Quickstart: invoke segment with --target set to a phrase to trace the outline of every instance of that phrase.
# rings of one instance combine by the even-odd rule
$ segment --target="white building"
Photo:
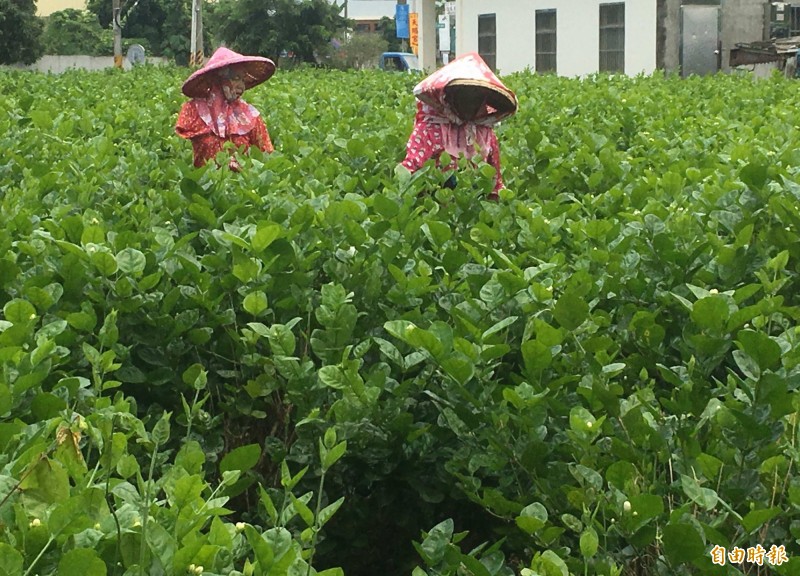
[[[397,0],[329,0],[333,3],[341,7],[341,14],[347,16],[347,18],[355,22],[354,30],[358,32],[375,32],[378,24],[382,18],[387,17],[394,20]]]
[[[768,27],[769,0],[628,0],[457,0],[456,17],[456,49],[458,54],[473,51],[479,52],[490,66],[506,74],[528,68],[538,72],[552,72],[566,76],[578,76],[602,71],[621,72],[631,75],[652,73],[656,69],[681,70],[685,73],[708,73],[727,68],[730,51],[738,43],[762,40]]]

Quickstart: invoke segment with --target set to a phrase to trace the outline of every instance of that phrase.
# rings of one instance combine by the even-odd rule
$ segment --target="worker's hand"
[[[235,172],[240,172],[241,168],[238,162],[235,157],[232,157],[229,162],[229,169]]]

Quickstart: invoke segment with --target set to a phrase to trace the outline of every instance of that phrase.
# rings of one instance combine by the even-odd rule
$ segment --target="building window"
[[[480,56],[493,71],[496,71],[496,14],[484,14],[478,16],[478,51]]]
[[[557,42],[556,27],[556,10],[536,10],[535,15],[536,55],[536,73],[557,72],[556,55]]]
[[[620,72],[624,73],[625,65],[625,3],[620,3],[600,4],[599,71]]]
[[[790,10],[789,17],[789,36],[791,37],[800,36],[800,7],[791,6],[789,9]]]

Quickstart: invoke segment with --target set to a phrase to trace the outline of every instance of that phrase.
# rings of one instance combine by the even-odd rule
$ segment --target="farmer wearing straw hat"
[[[457,159],[462,155],[470,159],[478,157],[493,166],[496,171],[494,191],[488,196],[490,200],[499,200],[498,191],[504,187],[500,167],[500,156],[498,140],[492,128],[497,122],[514,114],[517,109],[517,97],[496,76],[477,53],[468,53],[454,60],[426,78],[413,89],[418,101],[414,127],[407,144],[407,154],[401,165],[412,173],[421,168],[431,157],[437,159],[445,151],[451,156],[451,164],[442,168],[450,171],[457,168]],[[448,182],[452,188],[455,180],[454,176]]]
[[[275,65],[270,59],[254,56],[245,56],[221,46],[215,52],[204,67],[194,72],[182,86],[183,93],[192,99],[182,106],[175,129],[179,136],[191,140],[193,148],[194,165],[198,167],[215,158],[227,141],[238,147],[246,150],[255,145],[264,152],[274,151],[266,126],[259,113],[253,106],[240,99],[244,91],[265,81],[275,73]],[[232,155],[229,164],[230,169],[238,171],[240,165]]]

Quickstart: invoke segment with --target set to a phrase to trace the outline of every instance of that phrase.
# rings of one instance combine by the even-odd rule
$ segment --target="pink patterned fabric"
[[[421,168],[428,159],[434,158],[438,159],[442,152],[447,151],[451,158],[449,166],[439,166],[447,170],[455,170],[458,166],[458,153],[453,151],[452,142],[449,150],[446,146],[447,133],[451,139],[453,130],[446,130],[447,126],[437,122],[429,122],[430,116],[424,111],[425,105],[421,102],[417,102],[417,113],[413,130],[407,144],[407,154],[401,164],[411,172],[415,172]],[[477,131],[481,138],[474,140],[480,143],[480,149],[483,160],[493,166],[496,170],[495,191],[502,189],[504,185],[500,170],[501,169],[499,144],[496,135],[490,127],[484,126],[477,126]],[[475,151],[473,147],[468,157],[473,158]]]
[[[215,85],[210,89],[208,97],[203,99],[198,98],[190,101],[196,108],[198,114],[210,131],[222,139],[234,135],[243,135],[248,133],[255,127],[259,112],[251,105],[238,98],[233,101],[227,101],[223,94],[221,86]]]

